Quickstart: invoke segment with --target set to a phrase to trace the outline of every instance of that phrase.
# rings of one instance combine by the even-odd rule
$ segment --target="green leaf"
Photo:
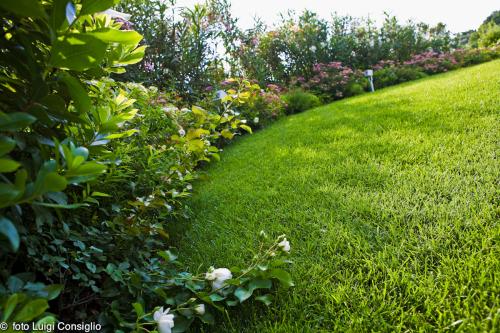
[[[2,136],[0,136],[0,157],[3,156],[13,150],[16,144],[16,141],[8,137]]]
[[[55,31],[56,31],[60,28],[64,21],[65,17],[66,6],[68,2],[68,0],[54,0],[51,14],[49,20],[51,28]]]
[[[33,205],[47,207],[53,208],[70,209],[77,209],[83,207],[88,207],[89,205],[84,203],[72,204],[57,204],[53,203],[37,202],[35,201],[31,203]]]
[[[144,315],[144,311],[143,306],[139,303],[134,303],[132,304],[136,313],[137,317],[142,317]]]
[[[72,33],[58,38],[54,43],[52,47],[51,56],[49,63],[53,67],[78,71],[84,71],[89,69],[98,67],[104,58],[108,44],[100,40],[90,34],[82,33]]]
[[[286,288],[295,286],[294,285],[291,276],[287,271],[280,269],[273,269],[269,271],[269,275],[277,279],[281,282],[282,286],[286,287]]]
[[[65,83],[71,96],[74,101],[75,106],[77,110],[81,113],[85,113],[89,111],[91,107],[91,100],[86,91],[79,80],[67,73],[62,73],[60,76],[61,80]]]
[[[243,129],[249,133],[252,134],[252,130],[250,126],[242,124],[238,126]]]
[[[126,56],[115,62],[116,64],[125,65],[135,64],[141,61],[145,55],[145,51],[147,47],[146,45],[137,48]]]
[[[88,262],[85,262],[86,267],[93,273],[96,273],[97,268],[95,264],[92,263],[87,261]]]
[[[226,129],[225,129],[221,131],[221,134],[224,138],[229,139],[233,139],[234,135],[230,130]]]
[[[12,294],[7,300],[4,306],[3,314],[2,319],[3,322],[7,321],[10,316],[14,310],[18,303],[18,294]]]
[[[80,12],[80,15],[84,15],[91,14],[98,12],[104,11],[112,7],[118,3],[119,3],[119,0],[83,0],[82,3],[82,8]]]
[[[120,30],[108,28],[99,30],[88,33],[94,37],[95,37],[104,42],[109,43],[117,43],[129,45],[136,45],[143,39],[142,35],[135,31],[129,30]]]
[[[267,295],[258,296],[254,299],[263,303],[267,306],[269,306],[272,302],[273,296],[269,294],[265,294]]]
[[[198,116],[202,116],[203,117],[207,115],[207,112],[203,109],[197,106],[192,106],[192,109],[191,109],[193,113],[194,114]]]
[[[235,290],[234,294],[238,299],[241,304],[243,302],[252,296],[253,290],[246,289],[242,287],[239,287]]]
[[[98,176],[106,171],[107,169],[105,165],[94,162],[88,162],[77,167],[68,170],[65,175],[70,183],[78,183],[89,180],[94,179]]]
[[[55,172],[50,172],[52,173],[48,173],[45,177],[43,188],[44,192],[56,192],[64,190],[66,188],[67,184],[66,178],[60,175]]]
[[[59,296],[62,291],[64,286],[61,284],[55,284],[45,287],[45,292],[46,290],[48,294],[47,298],[49,301],[55,299]]]
[[[1,0],[0,5],[3,8],[17,15],[22,16],[38,18],[42,18],[46,15],[41,5],[39,0]]]
[[[43,194],[47,192],[56,192],[61,191],[65,189],[67,185],[67,181],[64,177],[59,175],[56,171],[56,162],[53,160],[49,160],[44,163],[38,172],[33,191],[33,195],[38,196]]]
[[[19,112],[11,113],[5,114],[7,113],[0,112],[0,131],[17,131],[23,129],[36,121],[36,118],[31,115],[27,113]]]
[[[94,191],[96,192],[94,192],[90,195],[93,197],[111,197],[111,195],[108,195],[110,194]]]
[[[205,149],[205,144],[203,140],[195,139],[197,140],[190,140],[188,143],[188,150],[191,151],[195,152],[198,151],[203,151],[204,147]]]
[[[36,318],[45,312],[45,311],[49,306],[46,299],[37,299],[27,303],[16,315],[14,318],[14,321],[19,322],[27,322],[32,320]]]
[[[182,316],[177,316],[175,319],[175,325],[172,329],[172,333],[182,333],[187,331],[194,319],[195,318],[189,318],[189,319]]]
[[[241,303],[243,302],[252,296],[253,292],[257,289],[270,289],[272,286],[272,281],[268,279],[255,279],[250,281],[247,288],[242,287],[238,287],[234,293],[240,302]]]
[[[128,137],[134,134],[135,133],[139,132],[138,130],[134,129],[129,129],[131,130],[124,131],[120,133],[117,133],[106,136],[105,139],[110,139],[108,140],[115,139],[124,137]]]
[[[20,240],[18,232],[16,228],[12,222],[8,219],[2,216],[0,216],[0,234],[2,234],[7,237],[11,245],[13,250],[16,251],[18,250],[20,244]]]
[[[0,208],[6,207],[11,205],[15,203],[15,201],[21,197],[23,193],[23,191],[22,191],[12,184],[0,183]]]
[[[17,276],[13,275],[12,275],[8,278],[7,283],[7,287],[10,292],[15,293],[20,292],[24,285],[25,285],[24,281]],[[22,301],[20,298],[19,302],[23,302]],[[21,294],[19,298],[22,296]]]
[[[220,295],[215,293],[209,295],[209,299],[213,302],[217,302],[225,299],[226,298]]]
[[[57,319],[53,316],[47,316],[41,319],[36,322],[35,327],[50,327],[47,325],[52,325],[56,323],[57,321]]]
[[[213,325],[215,324],[215,319],[213,315],[209,312],[207,310],[203,315],[199,317],[202,321],[202,322],[206,324]]]
[[[16,161],[10,159],[4,158],[0,158],[0,173],[7,173],[16,171],[20,166],[20,163]]]

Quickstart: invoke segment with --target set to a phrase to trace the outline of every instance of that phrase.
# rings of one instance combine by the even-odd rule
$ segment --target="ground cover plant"
[[[500,172],[498,165],[500,96],[498,90],[499,60],[489,63],[436,76],[371,94],[344,100],[284,119],[250,137],[241,138],[225,150],[221,162],[208,168],[209,179],[196,184],[197,189],[190,203],[194,214],[178,244],[191,259],[193,267],[208,260],[214,263],[240,260],[240,253],[253,244],[251,235],[262,228],[280,233],[285,231],[296,246],[290,258],[294,263],[292,274],[297,285],[290,293],[277,295],[276,304],[269,313],[248,306],[234,321],[216,332],[324,332],[419,331],[496,332],[500,330],[500,239],[498,183]]]

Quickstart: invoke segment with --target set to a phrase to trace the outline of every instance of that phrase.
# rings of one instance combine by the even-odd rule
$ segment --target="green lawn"
[[[286,232],[292,244],[292,272],[297,287],[278,293],[275,303],[268,309],[260,305],[248,305],[232,313],[232,321],[211,330],[215,332],[441,332],[500,332],[500,61],[492,62],[341,101],[284,119],[253,135],[247,135],[225,149],[221,161],[208,167],[209,179],[196,184],[196,192],[192,200],[193,218],[182,225],[184,231],[178,245],[182,251],[182,260],[194,268],[201,264],[230,267],[243,264],[261,229],[276,235]]]

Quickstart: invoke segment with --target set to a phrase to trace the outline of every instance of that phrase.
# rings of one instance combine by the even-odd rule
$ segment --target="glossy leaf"
[[[251,281],[250,282],[246,288],[242,287],[238,287],[234,293],[240,302],[241,303],[243,302],[252,296],[253,292],[257,289],[269,289],[273,286],[271,280],[265,279],[255,279]]]
[[[91,107],[91,101],[89,97],[87,92],[79,80],[67,73],[62,73],[60,77],[63,82],[65,83],[72,98],[74,100],[75,106],[80,113],[88,112]]]
[[[0,0],[0,7],[17,15],[22,16],[37,18],[43,18],[46,14],[43,9],[41,5],[39,0]]]
[[[0,157],[3,156],[13,150],[16,144],[15,140],[5,136],[0,136]]]
[[[59,29],[63,23],[65,18],[66,18],[66,11],[67,11],[66,7],[68,3],[68,0],[54,0],[53,4],[52,13],[51,11],[49,20],[51,28],[55,31]]]
[[[16,307],[18,303],[18,294],[12,294],[7,300],[4,305],[3,308],[3,313],[2,320],[3,322],[7,321],[13,312]]]
[[[268,306],[272,303],[273,296],[270,294],[265,294],[267,295],[258,296],[255,298],[256,300],[261,302]]]
[[[252,133],[252,131],[251,127],[247,125],[242,124],[238,126],[243,129],[249,133]]]
[[[62,291],[64,286],[60,284],[54,284],[45,287],[45,290],[48,294],[47,298],[49,301],[54,299],[58,297]]]
[[[133,303],[132,306],[133,306],[136,313],[137,317],[142,317],[144,315],[144,311],[143,306],[139,303]]]
[[[52,49],[50,61],[50,65],[54,67],[78,71],[84,71],[89,69],[98,67],[104,58],[107,47],[107,43],[104,42],[89,34],[81,33],[73,33],[57,39],[54,43]]]
[[[147,47],[146,45],[137,48],[124,57],[116,61],[117,64],[124,65],[136,64],[142,60],[145,54],[145,51]]]
[[[14,317],[14,321],[22,322],[26,322],[35,319],[42,314],[48,309],[48,305],[47,300],[43,299],[37,299],[27,303]]]
[[[282,285],[287,288],[290,287],[294,286],[290,273],[282,269],[276,269],[278,268],[274,269],[271,269],[269,275],[279,280]]]
[[[20,163],[17,162],[13,160],[5,158],[0,158],[0,173],[7,173],[16,171],[20,166]]]
[[[92,36],[104,42],[109,43],[120,43],[125,45],[129,44],[136,45],[142,40],[142,35],[141,35],[135,31],[118,30],[109,28],[105,28],[107,29],[103,29],[89,33]]]
[[[94,13],[104,11],[112,7],[118,3],[119,3],[119,0],[82,0],[82,8],[80,12],[81,15],[93,14]]]
[[[6,113],[0,112],[0,131],[17,131],[25,128],[36,121],[36,118],[31,115],[27,113],[22,112]]]
[[[0,234],[4,235],[9,241],[11,245],[13,250],[16,251],[18,250],[20,244],[20,240],[18,232],[16,228],[12,222],[8,219],[2,216],[0,216]]]

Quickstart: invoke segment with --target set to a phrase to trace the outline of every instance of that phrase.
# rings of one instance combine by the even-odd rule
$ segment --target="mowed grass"
[[[338,102],[287,118],[256,134],[243,137],[226,149],[221,161],[208,167],[209,180],[198,182],[192,202],[193,218],[181,226],[185,229],[178,245],[182,251],[181,259],[194,269],[201,264],[227,267],[244,264],[257,240],[260,229],[275,235],[286,233],[292,244],[291,259],[295,262],[291,269],[297,287],[290,290],[280,290],[270,309],[254,303],[232,312],[232,319],[208,331],[217,332],[500,332],[500,60]]]

